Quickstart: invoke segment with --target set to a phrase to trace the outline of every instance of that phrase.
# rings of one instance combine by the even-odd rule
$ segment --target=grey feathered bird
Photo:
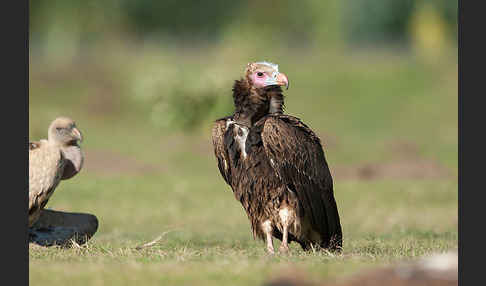
[[[84,157],[80,147],[77,141],[82,141],[82,134],[77,128],[75,123],[72,119],[65,117],[57,117],[50,125],[48,131],[48,140],[44,139],[34,142],[29,142],[29,217],[28,226],[30,227],[38,220],[41,211],[45,206],[61,180],[69,179],[77,174],[82,169]]]

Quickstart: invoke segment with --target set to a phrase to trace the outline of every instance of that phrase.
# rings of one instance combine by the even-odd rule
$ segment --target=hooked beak
[[[280,86],[285,86],[288,91],[289,86],[289,82],[287,76],[285,74],[281,73],[279,73],[276,78],[277,84]]]
[[[275,72],[273,76],[268,78],[265,83],[265,86],[276,86],[274,85],[281,86],[285,86],[287,90],[289,86],[289,84],[288,79],[286,75],[282,73]]]
[[[81,133],[77,128],[73,128],[72,131],[73,136],[78,140],[81,142],[83,141],[83,138]]]

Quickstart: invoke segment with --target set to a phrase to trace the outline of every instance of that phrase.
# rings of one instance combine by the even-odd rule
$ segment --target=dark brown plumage
[[[274,253],[272,237],[282,240],[280,251],[288,252],[288,242],[297,241],[305,251],[315,246],[332,250],[340,250],[342,246],[342,233],[337,206],[334,198],[332,177],[319,139],[311,129],[295,117],[283,114],[284,97],[280,86],[288,86],[288,78],[278,71],[278,66],[264,62],[248,64],[244,79],[235,81],[233,92],[235,114],[215,121],[212,132],[212,140],[220,172],[227,184],[231,186],[236,199],[240,201],[250,220],[254,236],[266,240],[268,252]]]

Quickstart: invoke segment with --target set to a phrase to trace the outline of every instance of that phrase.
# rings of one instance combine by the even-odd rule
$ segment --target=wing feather
[[[29,227],[35,222],[40,214],[40,210],[43,209],[54,190],[57,186],[62,176],[64,164],[64,158],[59,148],[46,144],[41,141],[36,144],[35,148],[29,150]]]
[[[340,248],[342,244],[342,233],[338,211],[333,192],[333,184],[332,179],[319,138],[315,134],[311,129],[295,117],[287,115],[269,115],[265,121],[262,134],[262,139],[265,151],[270,160],[272,166],[278,175],[287,186],[295,191],[304,211],[309,215],[313,227],[326,242],[327,248]]]
[[[224,135],[227,128],[226,123],[228,119],[232,120],[232,116],[228,116],[215,121],[212,130],[212,141],[214,149],[214,152],[218,162],[218,167],[222,176],[227,184],[231,186],[231,170],[229,156],[225,147],[224,140]]]
[[[29,142],[29,151],[34,150],[40,147],[41,143],[40,141],[32,141],[34,142]]]

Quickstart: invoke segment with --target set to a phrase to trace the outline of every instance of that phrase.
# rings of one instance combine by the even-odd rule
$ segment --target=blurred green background
[[[337,279],[364,267],[457,247],[457,112],[458,68],[457,45],[457,2],[446,0],[414,1],[360,0],[247,1],[59,0],[30,0],[29,134],[31,140],[46,138],[48,125],[56,116],[66,115],[75,119],[86,140],[82,143],[86,158],[84,170],[73,179],[61,183],[47,206],[59,210],[94,213],[100,220],[99,230],[85,250],[30,250],[30,279],[36,284],[129,285],[135,281],[157,283],[213,285],[260,283],[285,267],[296,266],[316,279]],[[344,255],[339,258],[303,253],[292,244],[293,256],[262,262],[264,244],[253,240],[246,215],[219,174],[210,139],[211,121],[233,113],[231,89],[234,80],[241,76],[247,63],[261,60],[274,61],[290,80],[290,88],[286,93],[286,112],[301,118],[321,137],[335,184],[335,192],[344,231]],[[131,247],[150,240],[170,229],[164,242],[145,252],[130,251]]]

